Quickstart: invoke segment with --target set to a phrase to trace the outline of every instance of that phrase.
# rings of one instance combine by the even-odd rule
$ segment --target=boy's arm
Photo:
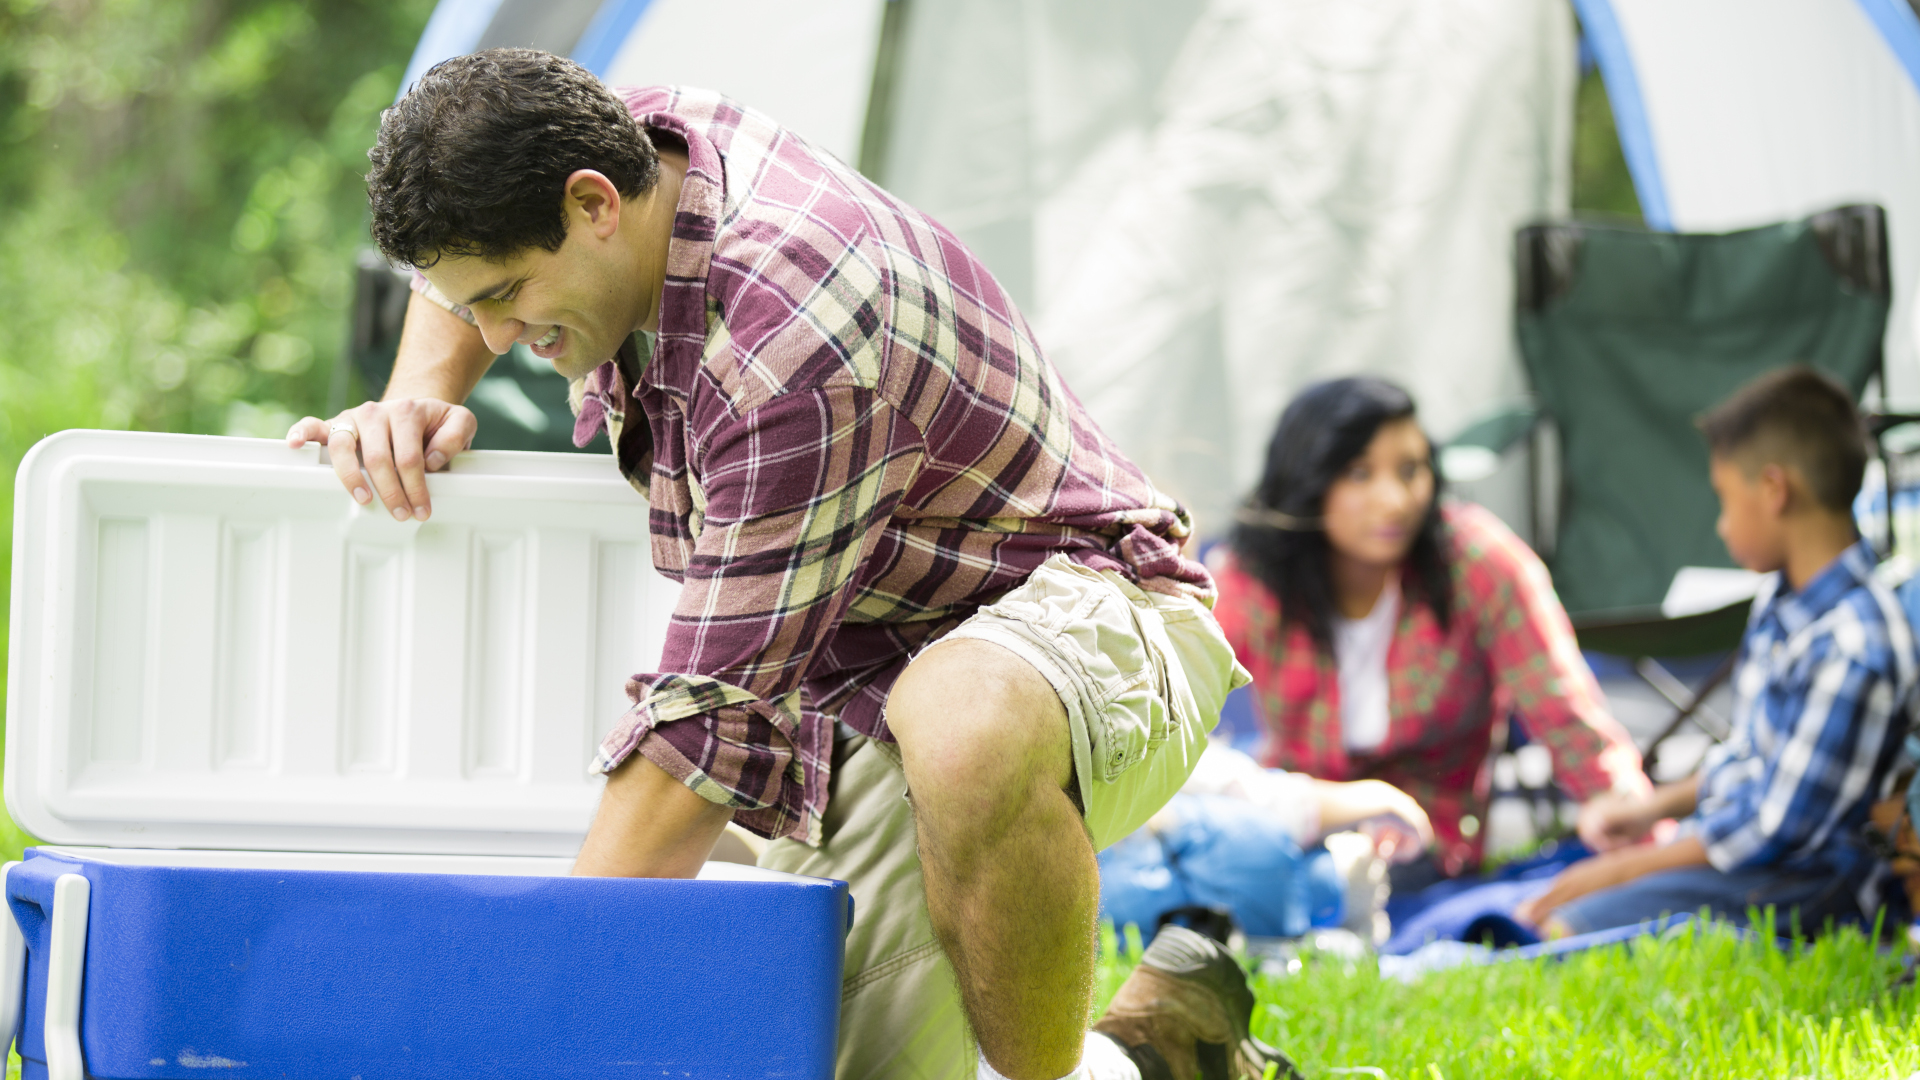
[[[1582,807],[1577,830],[1581,840],[1596,853],[1609,851],[1644,840],[1655,825],[1662,820],[1683,818],[1693,813],[1698,803],[1699,775],[1658,787],[1650,794],[1640,796],[1612,793],[1596,797]]]
[[[1587,859],[1573,865],[1556,877],[1547,891],[1519,905],[1515,913],[1521,921],[1537,926],[1547,924],[1551,913],[1559,907],[1588,894],[1622,885],[1651,874],[1708,863],[1706,848],[1696,836],[1687,836],[1671,844],[1655,847],[1643,846],[1620,849]]]

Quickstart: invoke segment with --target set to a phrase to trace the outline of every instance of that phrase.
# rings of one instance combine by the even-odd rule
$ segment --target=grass
[[[1408,984],[1380,977],[1370,965],[1321,960],[1292,975],[1256,975],[1254,1034],[1291,1054],[1310,1077],[1373,1075],[1398,1080],[1467,1080],[1471,1078],[1860,1078],[1906,1080],[1920,1073],[1920,993],[1888,990],[1903,968],[1904,953],[1879,951],[1860,934],[1845,930],[1793,951],[1742,940],[1722,927],[1701,924],[1664,939],[1594,950],[1559,961],[1511,962],[1432,973]],[[1138,958],[1138,938],[1130,934],[1125,945],[1110,937],[1102,965],[1102,1008]]]

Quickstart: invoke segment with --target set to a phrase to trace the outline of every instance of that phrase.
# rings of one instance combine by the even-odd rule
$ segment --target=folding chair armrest
[[[1440,447],[1436,455],[1436,467],[1449,481],[1466,482],[1485,478],[1497,469],[1501,455],[1532,433],[1539,420],[1539,410],[1533,404],[1514,404],[1477,420]]]

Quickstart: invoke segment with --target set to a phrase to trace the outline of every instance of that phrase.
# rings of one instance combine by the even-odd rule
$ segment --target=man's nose
[[[525,324],[519,320],[488,315],[476,307],[474,311],[476,323],[488,348],[496,355],[505,355],[525,330]]]

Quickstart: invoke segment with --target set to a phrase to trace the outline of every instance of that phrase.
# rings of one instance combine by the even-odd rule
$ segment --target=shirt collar
[[[1863,538],[1844,551],[1798,591],[1790,590],[1781,571],[1780,584],[1771,606],[1784,631],[1789,634],[1796,633],[1837,605],[1851,590],[1869,583],[1877,560],[1869,543]]]
[[[587,390],[638,396],[643,385],[686,385],[697,369],[704,351],[707,276],[725,199],[725,165],[714,143],[682,118],[662,108],[636,115],[635,122],[644,127],[671,132],[686,144],[689,162],[681,187],[668,253],[666,278],[662,293],[659,330],[650,343],[635,340],[641,361],[630,386],[621,378],[615,360],[606,361],[587,377]],[[576,425],[576,444],[584,445],[601,423],[606,410],[595,406],[580,415]]]
[[[635,115],[636,122],[644,127],[671,132],[686,144],[689,165],[681,186],[668,254],[655,354],[639,381],[643,383],[685,384],[679,376],[691,376],[698,367],[704,352],[706,334],[707,281],[726,196],[726,174],[720,151],[706,135],[683,118],[663,108]]]

